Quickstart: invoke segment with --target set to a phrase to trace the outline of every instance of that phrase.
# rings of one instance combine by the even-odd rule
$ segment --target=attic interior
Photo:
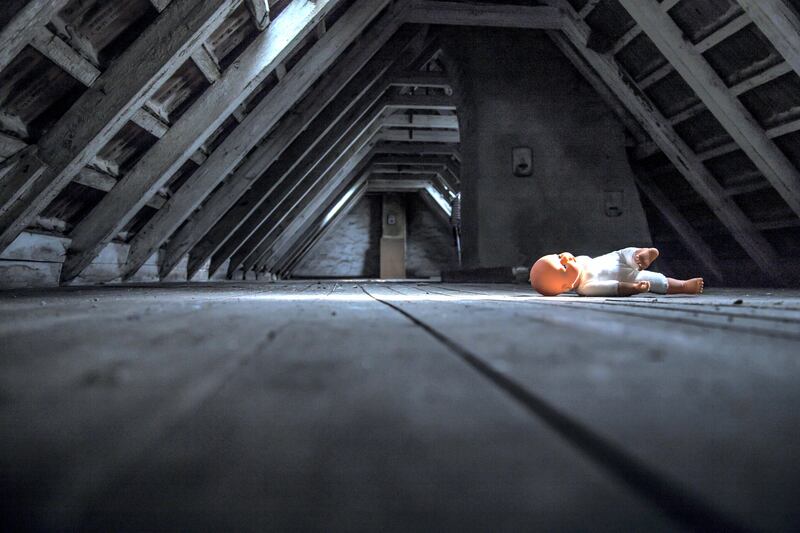
[[[298,530],[793,531],[800,522],[800,17],[800,0],[4,0],[0,5],[0,483],[3,530]],[[660,251],[649,270],[662,279],[704,278],[703,294],[644,292],[546,297],[532,289],[528,272],[540,256],[567,251],[588,258],[631,247]]]

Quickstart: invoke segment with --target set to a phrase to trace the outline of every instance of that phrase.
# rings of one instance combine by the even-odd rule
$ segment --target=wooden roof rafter
[[[0,196],[0,251],[6,248],[101,149],[145,103],[163,81],[177,70],[185,54],[205,39],[229,12],[235,0],[216,0],[204,2],[200,9],[190,0],[177,0],[113,63],[44,136],[38,142],[35,150],[29,153],[28,164],[45,169],[35,180],[21,175],[6,177],[8,185],[24,191],[14,202],[7,196]]]
[[[753,116],[727,87],[724,82],[708,63],[699,51],[684,39],[682,32],[666,11],[662,10],[656,0],[618,0],[693,90],[708,109],[772,185],[795,213],[800,217],[800,172],[769,137]]]
[[[61,272],[61,282],[67,282],[75,278],[93,259],[121,228],[125,226],[147,201],[189,158],[238,106],[288,55],[316,25],[340,0],[319,0],[315,2],[296,0],[240,54],[237,69],[228,69],[220,80],[209,87],[165,134],[73,230],[71,246]]]
[[[365,44],[339,64],[323,84],[314,89],[301,103],[301,107],[280,124],[279,129],[247,158],[228,181],[209,199],[199,213],[187,222],[183,227],[168,243],[161,266],[161,273],[169,273],[185,253],[191,250],[188,267],[190,273],[203,264],[250,215],[264,197],[268,196],[315,147],[321,138],[353,107],[374,97],[383,90],[374,87],[395,62],[410,61],[417,56],[424,45],[425,34],[424,30],[399,33],[345,85],[343,81],[353,76],[368,55],[372,55],[371,43],[380,44],[380,39],[370,33],[362,40]]]
[[[371,63],[351,82],[352,88],[344,90],[337,103],[333,103],[287,149],[275,165],[271,166],[244,196],[227,195],[222,209],[216,209],[220,216],[208,218],[213,226],[206,224],[205,232],[195,232],[202,240],[196,240],[189,259],[189,272],[203,264],[210,257],[229,256],[236,250],[220,251],[223,244],[230,248],[229,238],[234,238],[241,233],[238,229],[252,217],[264,217],[258,214],[263,199],[272,195],[286,181],[300,179],[304,172],[308,172],[318,160],[324,156],[357,118],[385,92],[392,73],[405,70],[421,53],[423,58],[431,51],[428,45],[420,52],[423,41],[415,38],[405,52],[391,59],[381,58]],[[267,160],[252,167],[260,175]],[[231,211],[226,211],[234,202],[239,201]],[[176,253],[169,256],[174,260],[180,256]],[[280,144],[280,148],[285,148],[285,144]]]
[[[185,185],[168,201],[168,209],[161,210],[139,231],[132,241],[128,259],[123,271],[125,276],[133,275],[201,203],[207,196],[248,154],[257,144],[264,132],[270,131],[278,122],[299,100],[305,88],[316,82],[320,75],[328,69],[345,49],[362,33],[363,29],[389,2],[362,3],[348,10],[332,29],[326,32],[291,71],[286,74],[269,94],[222,143],[210,156],[208,161],[196,171]],[[398,9],[393,9],[384,15],[374,40],[362,43],[369,51],[376,52],[397,28]],[[350,80],[342,79],[343,84]]]
[[[561,6],[568,13],[573,12],[566,20],[563,34],[551,32],[551,37],[563,46],[573,46],[577,52],[592,68],[619,100],[645,129],[653,140],[704,200],[741,246],[768,277],[778,280],[781,275],[774,269],[777,263],[777,253],[735,203],[725,195],[721,186],[659,110],[635,84],[618,62],[610,54],[599,54],[586,46],[590,30],[583,21],[577,20],[571,7],[565,3]]]

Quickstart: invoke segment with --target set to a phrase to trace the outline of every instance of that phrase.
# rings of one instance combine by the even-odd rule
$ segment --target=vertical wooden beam
[[[289,109],[295,105],[308,87],[313,85],[362,31],[365,26],[388,4],[388,0],[374,0],[368,3],[360,3],[344,14],[331,31],[316,43],[300,61],[239,125],[192,175],[168,202],[166,208],[159,211],[137,233],[131,243],[127,262],[123,269],[123,276],[127,277],[135,273],[145,262],[218,185],[247,155],[258,144],[264,133],[270,131]],[[391,25],[396,23],[398,13],[391,13],[385,22]],[[375,52],[384,43],[372,42],[366,45]],[[391,34],[377,37],[388,40]]]
[[[237,68],[227,69],[220,80],[209,87],[169,130],[136,164],[84,219],[73,229],[71,246],[61,270],[61,282],[67,282],[75,278],[144,205],[189,158],[201,145],[288,55],[339,0],[294,0],[264,33],[259,34],[238,59]],[[174,0],[163,14],[168,13],[179,0]]]
[[[633,81],[611,55],[598,54],[586,46],[589,30],[584,23],[568,16],[565,20],[564,33],[551,32],[550,36],[555,40],[567,38],[577,51],[639,122],[676,168],[688,181],[753,260],[767,276],[777,281],[782,277],[775,265],[779,264],[777,253],[735,203],[724,194],[724,190],[669,122],[643,92],[639,91]]]
[[[12,176],[16,187],[26,191],[14,202],[6,195],[0,196],[0,251],[6,248],[57,195],[71,180],[125,124],[155,91],[160,83],[175,72],[185,60],[185,56],[214,30],[216,26],[229,12],[237,0],[175,0],[171,6],[112,64],[66,113],[38,142],[38,156],[47,168],[38,179],[29,180],[22,176]]]
[[[655,0],[618,0],[678,72],[742,150],[748,156],[795,213],[800,217],[800,172],[770,138],[752,115],[736,97],[696,48],[686,40],[680,28]]]
[[[800,75],[800,15],[784,0],[736,0],[742,8],[797,74]]]
[[[0,26],[0,72],[4,69],[22,50],[32,39],[34,30],[47,24],[53,16],[65,6],[69,0],[3,0],[0,9]]]

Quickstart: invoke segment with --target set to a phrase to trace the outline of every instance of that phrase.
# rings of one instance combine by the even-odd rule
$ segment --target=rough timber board
[[[428,334],[401,315],[366,296],[356,285],[300,284],[241,284],[201,289],[101,289],[18,294],[0,301],[0,331],[6,354],[2,361],[0,423],[16,427],[0,444],[4,501],[18,514],[4,513],[4,521],[29,516],[37,529],[90,529],[335,530],[501,529],[578,530],[674,530],[675,525],[614,480]]]
[[[540,398],[666,476],[740,524],[775,531],[792,529],[800,519],[795,503],[800,478],[798,412],[800,372],[796,354],[800,345],[800,295],[797,291],[761,292],[713,291],[701,297],[670,297],[651,295],[634,298],[540,298],[524,286],[421,285],[369,289],[428,325]]]

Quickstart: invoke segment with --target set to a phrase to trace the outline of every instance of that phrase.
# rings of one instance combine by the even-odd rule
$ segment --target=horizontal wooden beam
[[[390,129],[384,128],[378,135],[380,140],[392,142],[424,142],[447,143],[460,143],[460,136],[458,130],[417,130],[412,128],[406,129]]]
[[[385,118],[382,123],[383,126],[389,128],[407,128],[412,129],[416,128],[439,129],[447,129],[458,130],[459,126],[458,117],[454,115],[393,114]]]
[[[443,144],[439,143],[419,142],[400,143],[396,142],[380,142],[376,144],[375,153],[391,155],[450,155],[461,161],[460,145],[456,143],[449,143]]]
[[[560,10],[550,7],[541,7],[518,5],[505,5],[483,2],[452,2],[433,0],[416,0],[411,7],[406,16],[406,22],[413,23],[452,25],[483,26],[556,30],[561,29],[562,17]]]
[[[433,71],[418,71],[414,72],[406,72],[395,74],[390,81],[390,84],[394,86],[408,86],[428,88],[435,88],[452,89],[452,82],[450,78],[446,73]]]

